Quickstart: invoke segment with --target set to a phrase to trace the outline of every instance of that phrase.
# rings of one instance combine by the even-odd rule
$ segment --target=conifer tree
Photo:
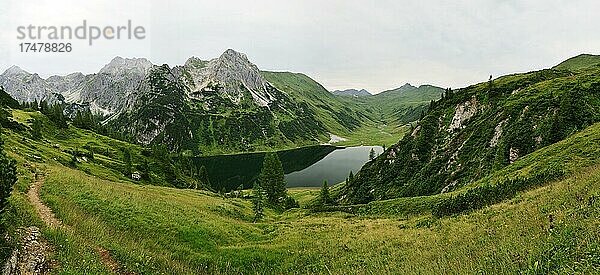
[[[254,217],[254,222],[261,220],[263,218],[264,214],[263,209],[264,211],[264,191],[260,184],[256,183],[255,183],[253,187],[253,200],[252,198]]]
[[[259,183],[264,190],[268,201],[273,204],[277,204],[286,197],[286,191],[284,177],[284,172],[280,161],[276,153],[267,153],[264,158],[263,165],[261,172],[259,176]]]
[[[320,192],[320,201],[321,205],[327,205],[331,203],[331,201],[332,201],[330,196],[328,182],[326,181],[324,181]]]
[[[376,153],[374,149],[372,147],[369,153],[369,160],[374,160],[376,157]]]
[[[203,185],[207,187],[210,187],[211,185],[209,177],[207,170],[205,166],[201,166],[198,172],[198,178]]]
[[[131,153],[128,147],[123,150],[123,156],[125,167],[125,174],[127,177],[131,177],[133,171],[132,170],[132,162]]]
[[[32,123],[32,137],[37,140],[43,139],[42,138],[42,123],[39,119],[35,119]]]

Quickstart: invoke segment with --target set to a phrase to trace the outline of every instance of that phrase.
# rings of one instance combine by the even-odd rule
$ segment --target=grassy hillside
[[[407,132],[406,123],[415,120],[407,117],[405,122],[395,118],[400,117],[409,109],[413,108],[418,109],[417,120],[422,106],[429,104],[429,99],[422,101],[420,97],[410,92],[405,95],[397,95],[393,92],[388,96],[383,96],[379,99],[372,99],[373,97],[359,99],[333,95],[321,85],[309,77],[301,73],[279,72],[262,72],[264,77],[278,89],[286,93],[295,100],[306,104],[315,113],[317,118],[331,133],[342,137],[347,140],[336,144],[344,146],[393,144]],[[400,107],[396,110],[385,104],[395,104]],[[409,108],[405,108],[404,101]],[[428,94],[423,96],[428,98]]]
[[[371,97],[365,98],[360,98],[372,106],[379,110],[383,117],[388,120],[402,124],[404,124],[418,120],[423,112],[427,110],[431,101],[439,100],[445,89],[429,85],[423,85],[419,87],[415,87],[408,84],[406,84],[399,88],[382,92]]]
[[[600,56],[598,55],[583,54],[578,56],[571,58],[565,61],[554,67],[554,69],[565,70],[575,71],[579,71],[589,69],[592,67],[598,67],[600,64]]]
[[[431,104],[429,110],[409,134],[374,161],[365,165],[353,182],[348,183],[343,202],[359,203],[380,199],[429,195],[455,190],[472,183],[539,149],[556,142],[600,120],[600,68],[590,67],[582,71],[570,71],[551,69],[527,73],[504,76],[489,82],[477,84],[446,94],[442,99]],[[569,62],[585,63],[576,59]]]
[[[462,215],[436,217],[431,215],[431,208],[439,205],[439,201],[457,195],[447,194],[434,199],[426,197],[377,202],[357,207],[357,214],[337,212],[314,213],[307,209],[298,209],[280,213],[268,210],[263,221],[253,224],[250,200],[230,199],[208,192],[136,184],[99,165],[68,167],[48,156],[61,156],[61,150],[53,147],[55,137],[49,137],[48,142],[29,142],[43,159],[31,158],[21,145],[22,133],[7,131],[8,153],[19,161],[20,180],[11,198],[10,215],[4,215],[3,222],[10,224],[13,232],[17,226],[34,224],[43,228],[43,234],[54,247],[55,273],[108,274],[109,270],[103,263],[95,247],[104,247],[124,269],[141,274],[177,273],[182,274],[280,273],[307,274],[421,273],[426,274],[455,273],[531,273],[536,274],[595,273],[600,270],[600,224],[596,218],[600,213],[600,169],[598,162],[600,123],[583,132],[522,159],[498,172],[509,177],[514,173],[521,175],[543,170],[544,163],[560,163],[566,169],[564,178],[518,194],[500,203]],[[66,228],[47,229],[36,217],[24,194],[33,179],[32,171],[45,171],[46,179],[40,194]],[[314,199],[319,191],[312,189],[300,189],[289,192],[305,204]],[[83,144],[87,135],[70,137],[70,142]],[[26,113],[17,112],[16,119],[23,120]]]
[[[292,99],[307,104],[317,115],[317,119],[321,121],[330,130],[341,135],[347,134],[352,130],[360,126],[362,122],[368,120],[367,113],[362,110],[355,104],[349,104],[328,92],[323,86],[304,74],[299,73],[281,72],[269,72],[263,71],[262,75],[278,89],[288,94]]]

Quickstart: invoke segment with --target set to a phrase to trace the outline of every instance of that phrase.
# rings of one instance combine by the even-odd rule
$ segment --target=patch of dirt
[[[27,195],[37,212],[40,217],[49,228],[55,229],[62,225],[62,223],[55,216],[51,209],[42,202],[39,196],[39,191],[43,183],[44,179],[43,177],[37,177],[36,175],[36,179],[34,183],[30,188]]]
[[[121,268],[119,263],[111,256],[109,251],[101,247],[96,247],[95,249],[100,256],[102,261],[104,265],[108,267],[113,273],[118,274],[123,274],[132,275],[136,273],[129,272]]]

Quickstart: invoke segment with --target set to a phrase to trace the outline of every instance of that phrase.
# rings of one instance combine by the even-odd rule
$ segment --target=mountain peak
[[[240,52],[238,52],[232,49],[228,49],[220,56],[223,57],[238,57],[240,58],[247,59],[247,56],[244,54]]]
[[[221,87],[220,91],[224,93],[234,104],[239,104],[246,91],[250,92],[251,96],[258,105],[263,106],[267,106],[274,98],[269,92],[270,85],[261,74],[259,68],[254,64],[249,61],[246,55],[231,49],[227,49],[220,57],[204,62],[197,59],[190,59],[186,64],[189,73],[192,77],[191,92],[196,96],[200,96],[202,92],[212,90],[214,85],[217,84]]]
[[[24,70],[18,66],[14,65],[13,65],[2,74],[5,76],[24,75],[31,75],[30,73]]]
[[[217,57],[217,62],[221,64],[225,63],[241,65],[242,64],[246,66],[250,65],[254,67],[256,67],[255,65],[251,63],[246,55],[242,53],[236,51],[232,49],[227,49],[218,59]]]
[[[399,88],[400,89],[412,89],[417,87],[413,86],[409,83],[405,83],[404,85]]]
[[[153,65],[150,61],[144,58],[125,58],[117,56],[106,65],[100,70],[100,73],[116,74],[121,73],[125,71],[129,71],[134,70],[138,72],[143,73],[147,72]]]

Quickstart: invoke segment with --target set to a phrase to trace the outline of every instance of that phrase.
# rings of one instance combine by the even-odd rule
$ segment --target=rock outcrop
[[[40,274],[46,274],[50,267],[50,264],[48,256],[50,252],[50,246],[41,238],[41,234],[39,228],[34,226],[18,230],[22,235],[19,248],[15,249],[3,268],[2,275]]]
[[[249,92],[253,98],[254,102],[260,106],[268,106],[275,98],[270,92],[273,88],[262,76],[258,67],[249,61],[246,55],[229,49],[219,57],[208,62],[200,62],[195,58],[188,60],[183,68],[183,74],[187,76],[186,81],[190,93],[190,97],[200,99],[208,92],[208,93],[217,91],[221,96],[228,99],[235,104],[239,104],[244,96],[244,92]]]

